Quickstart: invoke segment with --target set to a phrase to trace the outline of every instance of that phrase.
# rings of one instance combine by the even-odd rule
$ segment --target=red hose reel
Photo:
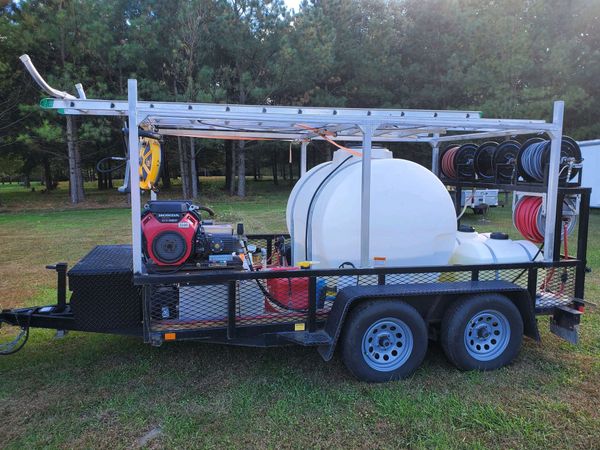
[[[542,197],[532,196],[523,196],[517,202],[513,214],[513,221],[515,226],[524,238],[534,243],[539,244],[544,243],[545,227],[545,216],[542,210]],[[569,203],[566,199],[563,203],[562,229],[560,238],[564,241],[565,251],[565,257],[568,253],[568,237],[574,230],[576,222],[575,217],[566,213],[565,215],[565,210],[569,211]]]
[[[525,196],[516,204],[514,215],[514,225],[524,238],[539,245],[544,241],[544,237],[538,226],[538,218],[541,213],[542,201],[542,197]]]
[[[455,146],[450,148],[443,154],[441,162],[441,170],[444,175],[448,178],[453,179],[457,177],[457,174],[455,166],[455,157],[458,151],[459,146]]]

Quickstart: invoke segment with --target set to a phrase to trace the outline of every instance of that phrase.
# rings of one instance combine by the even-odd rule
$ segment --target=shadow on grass
[[[157,438],[165,447],[187,447],[191,441],[201,447],[368,446],[369,439],[376,439],[384,446],[522,446],[527,443],[540,447],[561,437],[561,429],[551,414],[572,414],[572,407],[555,399],[559,390],[573,388],[577,378],[573,373],[573,366],[534,343],[528,343],[517,361],[507,368],[487,373],[458,371],[448,363],[438,345],[432,342],[424,366],[410,379],[382,385],[360,383],[351,378],[338,357],[329,363],[324,363],[314,349],[295,347],[263,349],[180,342],[153,348],[134,338],[74,333],[59,341],[52,341],[50,332],[36,330],[28,347],[14,357],[0,359],[0,404],[5,412],[0,431],[7,437],[5,442],[16,448],[25,445],[74,446],[131,445],[145,432],[159,426],[162,434]],[[599,421],[591,421],[587,427],[597,426]]]

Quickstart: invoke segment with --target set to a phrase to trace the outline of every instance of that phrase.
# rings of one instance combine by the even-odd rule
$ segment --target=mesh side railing
[[[251,279],[241,279],[212,284],[194,283],[159,285],[149,286],[146,292],[151,331],[163,332],[181,330],[225,328],[235,320],[235,327],[251,325],[262,325],[309,322],[311,317],[318,321],[326,319],[339,292],[346,287],[404,284],[421,284],[462,282],[474,280],[485,281],[507,281],[528,289],[530,268],[494,269],[414,273],[346,274],[309,277],[310,271],[304,276],[295,269],[292,274],[289,268],[276,268],[269,271],[270,277]],[[537,269],[536,298],[536,309],[541,310],[572,302],[575,290],[575,266]],[[314,317],[310,310],[311,297],[315,299]],[[273,278],[273,272],[281,272],[281,277]]]
[[[494,281],[498,280],[507,281],[518,285],[526,289],[528,286],[528,269],[506,269],[502,270],[485,270],[479,271],[478,276],[479,281]]]
[[[548,268],[538,271],[538,285],[536,299],[536,308],[542,310],[547,310],[557,306],[566,305],[572,302],[575,297],[575,280],[576,268],[572,266],[570,267],[562,267]]]
[[[151,329],[160,330],[176,330],[206,328],[226,327],[228,315],[228,284],[216,284],[214,285],[162,285],[152,286],[149,291],[149,309]]]
[[[286,278],[242,280],[216,284],[164,285],[151,286],[148,292],[149,298],[150,330],[159,331],[223,328],[228,325],[230,297],[235,302],[234,315],[236,326],[277,324],[284,323],[306,322],[308,317],[309,301],[309,277]],[[317,302],[321,310],[325,307],[325,292],[323,286],[318,284]],[[323,311],[316,312],[322,315]]]

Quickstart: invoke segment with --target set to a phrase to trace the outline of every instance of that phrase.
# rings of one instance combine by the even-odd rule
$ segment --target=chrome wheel
[[[368,366],[377,371],[392,371],[402,366],[409,358],[413,350],[413,336],[411,330],[403,321],[396,318],[385,318],[379,320],[370,326],[364,334],[362,341],[362,349],[363,357]]]
[[[468,321],[464,331],[464,341],[466,349],[469,355],[478,361],[489,361],[495,359],[505,351],[509,343],[510,337],[510,325],[505,315],[498,311],[494,310],[485,310],[479,312]]]

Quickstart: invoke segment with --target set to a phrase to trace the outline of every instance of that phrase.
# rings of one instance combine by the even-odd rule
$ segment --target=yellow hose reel
[[[151,190],[157,185],[160,174],[162,155],[160,142],[158,140],[149,138],[140,139],[139,160],[140,189],[145,190]]]

